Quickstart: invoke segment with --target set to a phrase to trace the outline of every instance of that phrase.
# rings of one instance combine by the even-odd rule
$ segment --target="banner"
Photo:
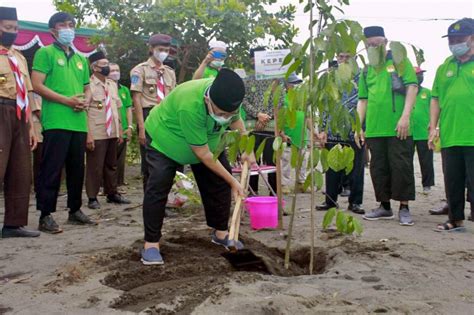
[[[286,56],[290,53],[290,49],[281,49],[283,50],[263,51],[259,51],[255,52],[255,75],[257,80],[280,78],[284,77],[291,63],[282,67],[282,64]]]

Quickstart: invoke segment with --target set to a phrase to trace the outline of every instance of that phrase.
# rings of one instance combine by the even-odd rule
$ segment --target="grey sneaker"
[[[414,225],[414,222],[412,220],[411,215],[409,209],[405,208],[403,208],[399,210],[399,219],[400,225],[405,226],[410,226]]]
[[[375,220],[385,219],[390,220],[388,219],[393,219],[394,217],[392,210],[387,210],[385,209],[380,205],[378,208],[374,209],[370,212],[363,215],[363,219],[371,221],[377,221]]]

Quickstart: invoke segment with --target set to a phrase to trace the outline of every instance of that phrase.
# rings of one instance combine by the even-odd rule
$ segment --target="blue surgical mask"
[[[470,47],[467,42],[465,42],[461,43],[452,45],[449,45],[449,48],[453,55],[453,56],[458,57],[459,57],[463,56],[469,52],[470,48]]]
[[[67,28],[63,28],[65,29],[59,29],[58,32],[58,37],[57,39],[59,43],[65,46],[70,46],[73,41],[75,37],[75,32],[73,29]]]
[[[217,69],[222,67],[224,65],[224,61],[215,60],[211,62],[211,65],[212,67]]]

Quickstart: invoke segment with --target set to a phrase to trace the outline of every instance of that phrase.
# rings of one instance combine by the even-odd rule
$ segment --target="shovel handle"
[[[229,232],[229,240],[235,240],[236,234],[238,238],[238,231],[239,229],[238,224],[240,224],[240,215],[241,211],[242,197],[238,195],[235,205],[232,217],[232,219]],[[246,186],[248,174],[249,172],[249,167],[247,162],[244,162],[242,170],[240,182],[242,187]]]

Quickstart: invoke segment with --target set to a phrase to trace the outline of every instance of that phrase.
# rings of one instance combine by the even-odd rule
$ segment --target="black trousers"
[[[461,147],[457,147],[453,147],[445,148],[441,150],[443,160],[445,188],[449,207],[449,219],[452,221],[460,221],[465,219],[464,211],[465,203],[465,195],[464,195],[466,184],[468,193],[467,200],[474,201],[474,147],[470,146]]]
[[[344,171],[335,172],[335,171],[329,168],[325,175],[326,183],[326,204],[332,206],[336,206],[337,199],[346,179],[351,192],[349,198],[349,204],[362,204],[363,200],[365,159],[365,145],[360,150],[355,143],[351,143],[351,147],[353,148],[355,153],[353,170],[346,176]],[[329,150],[337,144],[331,144],[327,146]]]
[[[434,177],[435,177],[434,171],[433,158],[433,151],[429,149],[427,140],[416,140],[414,142],[419,161],[421,170],[422,178],[422,187],[430,187],[435,185]]]
[[[38,192],[39,188],[39,171],[41,163],[42,155],[42,151],[43,143],[41,142],[42,143],[38,143],[36,148],[33,152],[33,178],[34,190],[35,194]]]
[[[262,156],[262,161],[257,162],[260,164],[261,162],[268,166],[276,166],[273,159],[274,153],[273,146],[273,142],[275,138],[274,133],[262,131],[258,134],[254,134],[256,139],[255,144],[255,152],[261,143],[267,138],[265,145]],[[255,193],[258,193],[259,185],[259,175],[254,175],[250,177],[249,185]],[[268,181],[273,190],[277,193],[277,178],[276,173],[268,174]]]
[[[414,146],[412,136],[405,140],[401,140],[396,137],[377,137],[367,139],[367,144],[371,153],[370,171],[376,197],[378,202],[394,200],[403,201],[415,200],[415,186],[413,160],[413,154]]]
[[[141,172],[143,179],[143,188],[144,192],[146,191],[146,187],[148,180],[149,175],[148,166],[146,158],[147,150],[146,151],[146,146],[140,145],[141,165]],[[143,108],[143,119],[144,123],[149,114],[152,109],[153,108]],[[137,125],[137,130],[139,133],[139,129]]]
[[[167,202],[167,198],[172,186],[176,171],[183,166],[151,147],[147,147],[147,158],[149,173],[148,182],[146,188],[143,205],[143,216],[145,232],[145,241],[150,242],[159,242],[162,235],[161,231],[163,222],[165,215],[165,207]],[[227,230],[231,203],[231,188],[223,179],[209,169],[203,163],[190,165],[199,189],[205,212],[207,225],[217,230]],[[224,152],[218,158],[224,167],[231,173],[231,168]]]
[[[64,166],[66,171],[66,183],[68,196],[67,205],[71,213],[80,209],[82,205],[82,189],[84,181],[85,167],[84,165],[86,140],[87,134],[83,132],[77,132],[57,129],[44,131],[43,150],[42,158],[39,173],[39,187],[37,195],[37,209],[41,211],[43,216],[48,215],[56,211],[57,200],[61,179],[61,173]]]
[[[125,184],[125,167],[126,161],[127,143],[128,139],[124,139],[124,140],[121,144],[117,144],[117,186],[121,186]]]

